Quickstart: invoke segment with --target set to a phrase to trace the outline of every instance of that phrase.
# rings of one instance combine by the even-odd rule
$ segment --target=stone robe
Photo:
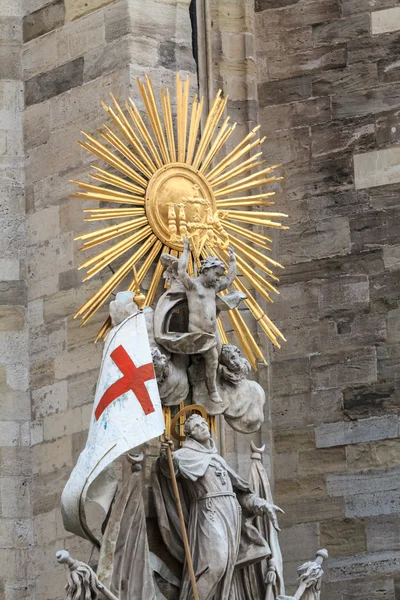
[[[174,462],[181,489],[181,495],[187,522],[187,530],[200,599],[205,600],[244,600],[233,578],[235,569],[257,562],[270,555],[270,547],[251,523],[253,519],[252,510],[259,501],[246,482],[237,475],[218,454],[213,441],[210,449],[205,447],[191,438],[187,438],[182,448],[174,453]],[[178,519],[168,476],[168,466],[165,459],[160,458],[154,474],[153,487],[155,502],[161,532],[168,548],[175,557],[184,562],[182,542],[179,533]],[[185,563],[183,571],[180,600],[191,600],[192,596],[190,581]]]

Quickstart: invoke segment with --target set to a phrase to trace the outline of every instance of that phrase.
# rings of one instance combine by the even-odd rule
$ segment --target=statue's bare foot
[[[218,393],[219,392],[213,392],[209,394],[210,400],[215,403],[217,403],[219,404],[223,402],[222,399]]]

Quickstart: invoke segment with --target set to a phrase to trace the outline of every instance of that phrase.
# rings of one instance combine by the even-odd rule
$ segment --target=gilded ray
[[[157,101],[151,79],[146,75],[144,82],[137,80],[138,89],[145,110],[141,113],[132,98],[121,106],[112,94],[112,106],[101,103],[109,119],[97,134],[84,133],[86,139],[78,143],[95,157],[106,163],[106,168],[93,164],[94,172],[88,174],[94,183],[74,182],[79,188],[74,197],[99,203],[95,208],[84,208],[85,222],[107,221],[104,227],[79,235],[83,251],[101,245],[102,249],[82,263],[79,268],[86,271],[85,279],[93,279],[117,261],[110,274],[77,313],[83,324],[121,287],[134,291],[147,280],[146,304],[153,303],[162,280],[161,253],[167,252],[179,258],[183,248],[183,238],[188,235],[196,252],[190,255],[187,269],[191,277],[197,276],[201,256],[216,255],[227,265],[229,258],[227,248],[231,244],[235,251],[239,278],[234,281],[234,288],[247,294],[244,306],[249,310],[273,344],[278,345],[284,337],[249,290],[256,292],[261,303],[271,303],[273,294],[278,293],[276,270],[283,267],[270,256],[272,239],[253,228],[287,229],[282,220],[287,216],[283,213],[261,210],[275,204],[271,199],[275,192],[261,189],[282,179],[273,173],[280,165],[267,166],[259,148],[265,138],[259,137],[259,125],[227,152],[227,145],[236,126],[226,113],[228,98],[218,91],[201,130],[203,102],[196,94],[189,105],[189,78],[176,77],[176,98],[173,102],[169,89],[161,90]],[[263,355],[240,310],[234,309],[226,315],[251,365],[256,368]],[[218,318],[218,329],[223,343],[228,341],[222,319]],[[108,318],[101,328],[96,340],[106,335],[111,322]],[[146,276],[152,269],[152,276],[149,281]],[[172,116],[175,101],[176,119]]]

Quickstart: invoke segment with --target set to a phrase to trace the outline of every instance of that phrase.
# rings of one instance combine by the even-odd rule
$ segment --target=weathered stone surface
[[[345,503],[345,513],[347,517],[360,517],[395,514],[400,512],[400,497],[397,489],[395,490],[383,491],[379,491],[372,493],[366,493],[347,497]]]
[[[53,0],[53,1],[37,11],[30,13],[23,18],[23,41],[26,42],[43,35],[61,26],[64,22],[65,11],[64,0]]]
[[[24,329],[25,321],[25,310],[23,307],[15,306],[0,306],[0,332],[5,331],[21,331]]]
[[[323,474],[335,472],[343,472],[346,468],[346,453],[344,447],[339,447],[337,448],[333,448],[323,449],[319,448],[310,450],[300,451],[298,457],[298,471],[299,475]]]
[[[34,414],[34,418],[42,417],[56,412],[65,411],[67,407],[67,381],[60,381],[52,385],[33,391],[32,396],[32,409]]]
[[[366,443],[362,443],[355,445],[346,447],[346,456],[349,469],[353,471],[376,468],[385,468],[396,467],[400,465],[400,439],[391,439]]]
[[[287,527],[295,524],[317,522],[332,519],[337,519],[344,518],[344,506],[343,499],[326,497],[303,498],[299,499],[294,498],[286,499],[282,503],[277,494],[274,500],[285,510],[285,514],[280,516],[280,523],[282,527]]]
[[[378,83],[378,74],[377,65],[373,63],[365,64],[357,63],[353,65],[349,65],[342,69],[336,69],[329,71],[324,71],[315,75],[312,80],[312,88],[313,94],[320,95],[329,94],[333,86],[337,87],[341,94],[345,92],[349,93],[371,87]]]
[[[398,437],[399,429],[399,425],[398,418],[391,415],[381,417],[374,417],[353,422],[340,422],[323,425],[318,426],[316,430],[316,446],[321,448],[351,444],[356,444],[363,442],[394,438]]]
[[[27,106],[39,103],[49,99],[83,83],[83,73],[84,63],[83,58],[79,58],[71,62],[51,70],[45,73],[40,74],[28,80],[25,85],[25,102]]]
[[[44,102],[39,104],[33,105],[27,108],[24,113],[24,135],[25,147],[28,148],[35,147],[45,143],[50,139],[50,113],[49,109],[50,107],[49,102]]]
[[[371,552],[380,551],[384,551],[388,549],[396,550],[400,550],[400,521],[397,515],[392,515],[388,516],[383,516],[365,519],[368,551]]]
[[[400,470],[396,469],[392,469],[384,472],[378,470],[364,474],[336,474],[328,475],[326,479],[328,494],[334,496],[353,496],[359,494],[373,493],[380,491],[388,491],[397,489]]]
[[[388,244],[394,244],[398,241],[395,234],[400,222],[400,211],[394,208],[386,212],[380,211],[371,211],[367,214],[359,216],[350,220],[351,237],[353,248],[357,251],[364,250]]]
[[[89,13],[115,1],[116,0],[65,0],[65,18],[68,20],[74,20],[79,18]]]
[[[278,431],[274,432],[274,450],[278,453],[290,452],[294,447],[297,450],[310,450],[315,448],[315,436],[313,428],[306,428],[304,429],[295,429]]]
[[[16,43],[7,42],[3,40],[0,40],[0,79],[20,79],[21,75],[21,65],[20,56],[21,52],[20,45]]]
[[[283,79],[278,81],[264,82],[259,86],[259,99],[260,107],[264,107],[270,105],[281,104],[296,101],[305,100],[311,96],[311,80],[309,76],[305,76],[303,77],[296,77],[287,79]]]
[[[339,68],[346,65],[346,49],[343,45],[336,48],[322,47],[309,50],[305,52],[299,52],[295,55],[278,57],[269,65],[268,69],[271,80],[295,77],[301,75],[330,68]]]
[[[255,7],[256,12],[260,12],[266,10],[274,8],[278,8],[292,5],[297,4],[300,0],[256,0]]]
[[[291,264],[323,258],[335,255],[346,254],[350,251],[350,233],[348,220],[342,216],[328,220],[312,223],[297,223],[291,224],[290,233],[288,230],[284,239],[282,239],[281,258],[282,262],[286,264]],[[300,236],[302,241],[301,245],[297,244]]]
[[[301,358],[303,359],[292,360],[281,362],[273,362],[273,378],[272,383],[273,389],[273,393],[282,396],[310,391],[310,373],[309,358]]]
[[[329,557],[350,556],[363,553],[367,550],[365,527],[363,520],[359,519],[342,519],[344,520],[325,521],[320,524],[320,545],[329,549]]]
[[[383,267],[383,255],[382,250],[377,249],[360,253],[317,260],[312,262],[305,262],[286,266],[284,271],[280,276],[281,283],[294,283],[298,281],[309,281],[315,279],[326,279],[344,275],[372,275],[380,273]]]
[[[381,186],[400,182],[400,171],[398,167],[400,152],[396,146],[390,148],[366,153],[354,156],[355,180],[355,185],[357,189]]]
[[[392,573],[398,570],[400,561],[400,552],[395,552],[387,551],[385,552],[378,552],[350,558],[339,558],[330,560],[329,579],[332,581],[337,581],[346,580],[347,586],[347,580],[357,578],[368,576],[372,571],[377,574],[381,574]]]
[[[389,84],[382,88],[376,88],[372,90],[355,92],[334,96],[332,104],[332,110],[334,118],[342,118],[366,115],[370,113],[377,113],[400,107],[400,96],[397,84]]]
[[[353,419],[380,416],[389,413],[398,413],[400,409],[398,398],[399,398],[399,386],[394,382],[384,381],[369,385],[359,386],[344,390],[343,398],[344,406],[344,412],[348,418]]]
[[[297,427],[304,427],[321,423],[333,422],[342,417],[342,395],[339,389],[331,389],[327,390],[320,390],[312,393],[294,394],[290,396],[274,396],[271,407],[272,419],[275,427],[281,429],[285,429]]]
[[[400,342],[400,309],[389,310],[387,317],[388,339],[390,343]]]
[[[376,0],[372,8],[369,0],[342,0],[341,6],[342,14],[345,16],[360,12],[365,12],[369,11],[373,8],[376,10],[382,9],[387,7],[391,7],[395,4],[394,0]]]
[[[320,288],[319,301],[319,314],[326,316],[340,312],[363,310],[369,306],[369,282],[367,276],[350,277],[342,277],[327,281],[322,284]]]
[[[293,452],[289,453],[276,454],[274,457],[274,472],[275,480],[277,481],[281,479],[293,479],[297,476],[298,460],[298,452]]]
[[[369,116],[358,119],[346,119],[312,128],[312,154],[316,157],[350,150],[354,151],[361,152],[374,148],[376,144],[375,127],[374,118]]]
[[[356,38],[363,35],[368,35],[370,30],[370,18],[368,14],[360,14],[317,25],[313,26],[313,40],[315,44],[336,44],[344,42],[352,38]]]
[[[400,30],[400,7],[387,8],[389,9],[375,11],[371,13],[371,30],[373,35],[388,33]]]
[[[375,348],[366,348],[337,354],[317,356],[311,357],[311,376],[314,383],[315,389],[337,388],[338,387],[356,383],[373,382],[377,380],[376,359],[376,353]]]
[[[305,556],[313,557],[318,549],[318,526],[314,523],[308,523],[306,524],[296,525],[289,527],[283,528],[279,535],[280,543],[283,547],[287,548],[287,552],[285,554],[285,561],[289,562],[296,561],[301,562]]]

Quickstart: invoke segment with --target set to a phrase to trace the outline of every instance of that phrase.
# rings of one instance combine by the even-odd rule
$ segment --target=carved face
[[[230,370],[237,372],[242,370],[244,360],[239,349],[231,344],[224,345],[221,353],[220,362]]]
[[[225,273],[225,268],[217,266],[219,267],[212,267],[206,268],[201,272],[201,277],[206,287],[216,287],[216,286],[220,279]]]
[[[160,352],[159,348],[153,348],[152,351],[152,358],[155,372],[158,383],[162,383],[162,382],[169,373],[169,362],[166,356]]]
[[[198,442],[203,443],[210,439],[211,435],[206,421],[203,417],[199,416],[190,420],[190,427],[187,435],[191,437]]]

